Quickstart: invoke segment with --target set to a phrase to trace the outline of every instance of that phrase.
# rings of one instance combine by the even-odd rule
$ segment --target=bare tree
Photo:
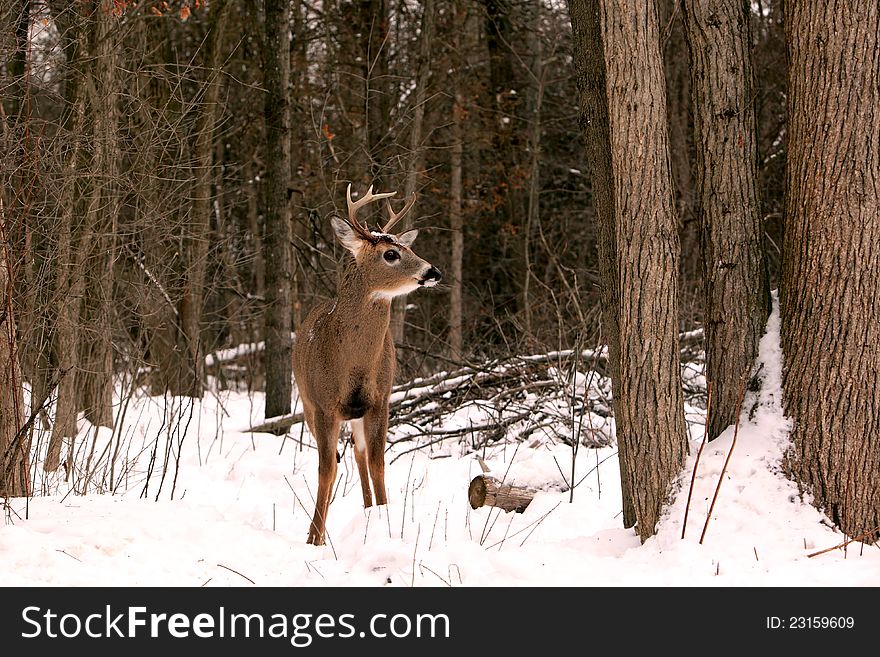
[[[785,196],[785,226],[781,296],[785,412],[793,421],[788,466],[798,483],[844,532],[874,542],[880,533],[880,336],[880,160],[880,6],[868,2],[857,11],[845,2],[817,3],[787,2],[785,20],[790,69],[788,109],[790,134]]]
[[[290,15],[289,0],[266,0],[262,46],[263,73],[266,92],[264,100],[266,169],[265,260],[269,265],[265,270],[266,307],[265,312],[266,336],[265,364],[266,372],[266,393],[265,416],[270,417],[289,413],[291,408],[292,380],[291,295],[292,269],[291,244],[292,234],[288,195],[290,172],[290,104],[289,100],[290,68]]]
[[[409,161],[404,184],[404,197],[409,198],[418,191],[419,178],[424,165],[424,122],[430,75],[434,17],[434,0],[425,0],[422,4],[422,13],[419,43],[418,64],[416,72],[409,145]],[[406,323],[406,310],[407,302],[403,297],[392,301],[391,331],[394,341],[399,344],[403,342]],[[411,213],[402,223],[399,229],[402,233],[412,226]]]
[[[452,234],[451,255],[449,325],[449,334],[448,339],[451,357],[456,360],[461,359],[463,348],[462,317],[462,268],[464,247],[463,202],[462,178],[463,172],[463,127],[465,108],[462,93],[456,84],[452,109],[452,120],[450,156],[450,204],[449,208],[450,228]],[[461,38],[456,36],[456,44],[460,50]],[[460,14],[460,2],[454,5]]]
[[[222,81],[221,72],[226,40],[226,20],[232,4],[231,0],[216,0],[210,4],[203,54],[204,70],[194,148],[195,176],[190,215],[184,231],[188,262],[179,309],[180,327],[187,346],[182,394],[200,398],[203,393],[204,346],[201,333],[211,228],[211,217],[214,198],[212,188],[214,173],[215,131],[220,113],[219,100]]]
[[[757,148],[752,76],[749,7],[739,0],[685,0],[683,4],[687,39],[691,63],[696,148],[697,214],[700,220],[705,297],[704,322],[708,380],[713,384],[713,401],[708,422],[708,437],[711,441],[735,421],[740,411],[738,401],[755,359],[769,309],[769,285],[763,245],[763,232],[757,186]]]
[[[112,402],[114,370],[112,331],[114,273],[117,259],[117,242],[120,196],[118,184],[120,152],[118,143],[119,101],[119,86],[118,81],[120,30],[113,16],[100,1],[95,1],[89,19],[89,42],[90,60],[84,68],[82,88],[87,108],[91,147],[89,168],[94,174],[86,177],[87,187],[85,194],[86,220],[92,236],[85,264],[85,284],[78,358],[78,405],[93,425],[109,427],[113,425]]]
[[[682,467],[687,448],[679,367],[677,286],[679,246],[668,164],[665,95],[657,16],[653,3],[620,4],[610,0],[573,0],[570,5],[582,110],[582,126],[593,161],[592,178],[596,208],[600,224],[600,260],[607,311],[603,317],[611,354],[616,428],[620,454],[625,526],[635,523],[642,541],[653,535],[672,482]]]
[[[23,496],[29,493],[28,478],[30,444],[25,440],[22,378],[19,360],[15,318],[12,300],[12,274],[7,226],[2,200],[0,200],[0,295],[0,391],[0,498]]]

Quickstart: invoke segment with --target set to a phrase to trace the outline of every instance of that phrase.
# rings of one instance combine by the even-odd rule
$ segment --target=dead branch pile
[[[412,380],[395,386],[390,399],[389,444],[412,442],[412,447],[397,454],[395,459],[411,451],[440,444],[467,441],[473,450],[500,440],[521,441],[538,438],[591,447],[605,446],[613,443],[613,420],[610,377],[607,368],[607,351],[600,349],[559,351],[528,356],[511,357]],[[691,362],[683,363],[682,371],[685,396],[690,402],[701,406],[700,398],[705,392],[698,343],[703,336],[701,332],[682,335],[682,354]],[[301,412],[269,419],[249,430],[281,434],[304,420]]]

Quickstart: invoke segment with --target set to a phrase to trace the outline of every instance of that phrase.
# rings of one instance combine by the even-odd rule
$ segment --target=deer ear
[[[331,223],[335,233],[341,244],[354,255],[356,256],[363,247],[363,241],[356,233],[349,223],[337,216],[332,216]]]
[[[403,245],[408,248],[413,244],[415,240],[418,235],[418,229],[411,229],[398,236],[397,235],[397,240]]]

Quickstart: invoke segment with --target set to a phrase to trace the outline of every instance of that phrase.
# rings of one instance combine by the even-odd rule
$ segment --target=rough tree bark
[[[691,65],[696,152],[697,214],[700,220],[705,300],[704,322],[708,380],[712,383],[713,396],[707,434],[710,441],[735,422],[739,412],[738,399],[754,362],[769,310],[769,286],[763,244],[763,234],[757,186],[757,149],[752,74],[749,6],[740,0],[683,0],[684,20]]]
[[[266,0],[262,49],[264,84],[266,91],[264,106],[266,145],[266,185],[264,257],[269,266],[265,268],[266,301],[265,322],[266,349],[265,353],[266,387],[265,418],[290,413],[292,389],[291,287],[292,279],[291,239],[292,235],[288,196],[290,173],[290,105],[289,98],[290,66],[290,12],[288,0]]]
[[[620,455],[625,527],[635,523],[642,541],[653,535],[672,482],[681,470],[687,449],[679,365],[677,321],[677,286],[679,247],[668,160],[665,94],[657,17],[653,3],[621,4],[613,0],[571,0],[569,7],[572,20],[579,91],[581,96],[581,121],[591,161],[594,202],[599,220],[599,252],[604,306],[603,323],[611,357],[617,439]]]
[[[785,193],[785,225],[781,295],[784,402],[786,413],[793,421],[787,464],[794,479],[845,533],[876,541],[880,536],[880,349],[880,57],[880,6],[866,2],[857,10],[841,0],[825,3],[787,2],[785,21],[789,63],[789,146]]]
[[[697,298],[685,296],[686,291],[699,289],[702,278],[698,223],[695,216],[693,117],[691,97],[689,61],[680,0],[658,0],[657,5],[660,19],[661,37],[667,96],[667,121],[669,136],[670,161],[679,226],[681,265],[682,296],[680,303],[683,317],[700,317],[701,304],[697,303]]]

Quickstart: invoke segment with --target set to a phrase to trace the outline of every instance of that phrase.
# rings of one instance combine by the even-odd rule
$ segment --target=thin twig
[[[422,570],[424,569],[433,574],[445,584],[451,588],[452,586],[451,582],[445,579],[429,567],[425,565],[421,562],[419,562],[419,569]]]
[[[237,571],[222,564],[216,564],[216,565],[238,575],[244,579],[245,579],[256,586],[256,582],[248,577]]]
[[[682,534],[681,538],[684,540],[687,523],[688,514],[698,466],[703,448],[706,442],[708,430],[711,409],[712,389],[712,381],[707,383],[707,406],[703,438],[697,453],[690,484],[683,521]]]
[[[702,544],[705,536],[715,503],[719,493],[722,481],[735,446],[740,422],[741,412],[741,407],[744,389],[744,385],[741,381],[739,388],[737,407],[737,417],[731,446],[719,476],[718,482],[701,535],[699,543]]]
[[[880,531],[880,524],[878,526],[870,530],[834,546],[820,551],[809,554],[807,558],[810,558],[844,547],[853,542],[858,541],[876,532]]]

